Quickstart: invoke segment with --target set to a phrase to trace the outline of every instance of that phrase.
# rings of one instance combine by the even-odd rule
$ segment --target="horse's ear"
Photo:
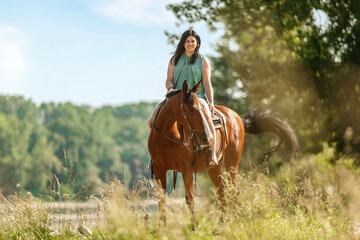
[[[189,91],[189,87],[186,80],[185,80],[183,84],[182,89],[183,93],[185,94]]]
[[[200,87],[201,81],[199,81],[192,89],[193,92],[197,93],[198,92]]]

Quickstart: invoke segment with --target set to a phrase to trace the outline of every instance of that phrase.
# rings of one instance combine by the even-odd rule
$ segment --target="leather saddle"
[[[225,122],[226,120],[222,112],[219,110],[215,108],[214,116],[212,117],[212,121],[216,130],[217,129],[224,127],[222,126],[225,126]]]

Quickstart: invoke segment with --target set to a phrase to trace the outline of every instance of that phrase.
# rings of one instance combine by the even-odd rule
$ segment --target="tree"
[[[38,107],[31,101],[18,96],[0,96],[0,192],[4,194],[13,193],[18,183],[22,188],[35,194],[46,194],[49,183],[48,178],[53,178],[54,173],[57,176],[63,193],[65,192],[74,197],[74,192],[78,198],[86,198],[94,192],[89,186],[100,186],[115,176],[121,179],[126,178],[130,181],[133,176],[141,174],[148,177],[147,164],[148,159],[147,144],[147,119],[157,103],[147,103],[131,104],[120,106],[106,106],[95,109],[88,106],[77,106],[70,103],[53,104],[55,103],[42,104]],[[137,159],[136,169],[132,173],[130,169],[133,164],[134,159]]]
[[[29,166],[27,151],[27,142],[29,134],[28,127],[26,123],[20,121],[13,115],[8,117],[0,112],[0,180],[0,189],[2,193],[7,194],[12,193],[16,185],[19,184],[23,187],[26,182],[26,170]]]
[[[220,56],[212,58],[214,64],[215,98],[226,103],[235,101],[234,95],[244,96],[247,103],[269,107],[287,117],[299,136],[304,151],[316,152],[321,150],[322,141],[335,142],[339,152],[360,153],[360,128],[356,122],[360,117],[360,109],[356,106],[360,98],[360,89],[359,85],[360,63],[360,5],[354,0],[331,0],[327,1],[315,0],[303,1],[281,0],[210,0],[198,1],[192,0],[167,6],[180,21],[191,23],[205,21],[213,31],[221,23],[224,34],[216,49]],[[237,111],[242,111],[241,106],[234,106]],[[346,131],[350,137],[343,138]],[[319,25],[321,18],[326,21]]]
[[[48,177],[52,176],[54,172],[59,172],[62,166],[60,160],[55,156],[54,151],[54,146],[48,142],[48,131],[42,126],[38,126],[29,137],[28,142],[29,145],[28,149],[29,159],[29,164],[27,164],[26,175],[25,189],[30,190],[34,194],[40,193],[43,194],[47,192],[48,186]]]

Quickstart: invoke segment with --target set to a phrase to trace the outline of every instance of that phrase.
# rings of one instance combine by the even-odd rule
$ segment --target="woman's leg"
[[[218,162],[216,154],[216,134],[214,125],[212,121],[211,111],[210,111],[208,103],[205,99],[201,98],[198,99],[202,102],[202,103],[204,107],[206,119],[208,119],[208,124],[211,132],[213,136],[213,139],[210,146],[211,152],[211,156],[209,160],[209,167],[217,166]]]

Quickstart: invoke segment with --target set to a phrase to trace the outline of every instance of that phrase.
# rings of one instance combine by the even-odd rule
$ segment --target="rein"
[[[180,106],[184,117],[185,118],[188,125],[188,127],[190,130],[190,134],[187,140],[188,141],[179,141],[171,138],[160,131],[156,126],[156,122],[158,115],[160,111],[158,111],[156,117],[155,115],[154,126],[155,130],[159,133],[164,137],[169,140],[175,143],[182,145],[184,145],[189,152],[194,152],[198,153],[199,152],[204,148],[209,146],[202,146],[200,140],[199,142],[199,137],[195,132],[184,109],[182,101],[183,97],[183,93],[179,93],[181,94],[181,102]],[[193,140],[193,144],[194,150],[189,149],[189,147],[191,140]],[[184,132],[184,140],[185,140],[185,130]],[[165,102],[165,100],[163,103],[164,106]]]

